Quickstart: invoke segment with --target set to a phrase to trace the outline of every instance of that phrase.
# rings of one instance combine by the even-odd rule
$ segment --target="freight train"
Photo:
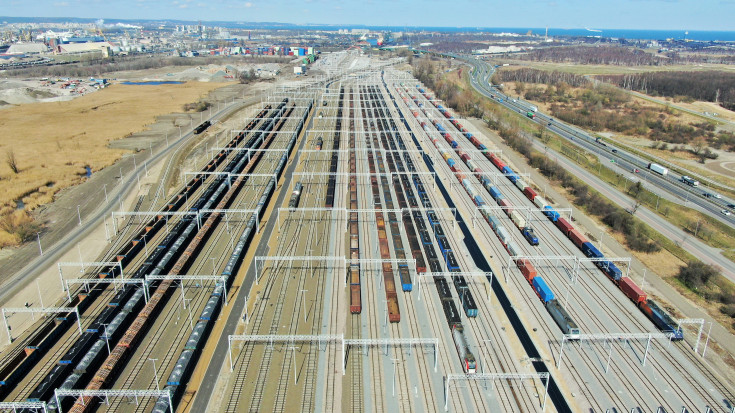
[[[117,340],[131,320],[127,315],[137,312],[142,304],[142,289],[127,288],[119,291],[74,344],[61,358],[56,366],[30,393],[27,401],[53,400],[54,388],[76,388],[77,383],[89,381],[90,377],[85,373],[90,366],[95,367],[101,362],[102,349],[105,348],[107,340]],[[178,237],[182,235],[189,220],[185,218],[176,225],[134,274],[132,278],[140,278],[153,272],[157,268],[165,268],[164,260]],[[146,242],[150,240],[157,230],[164,227],[166,216],[158,216],[147,223],[138,235],[117,255],[117,259],[124,264],[132,260]],[[164,207],[164,211],[174,211],[180,208],[202,183],[204,176],[196,176]],[[203,171],[207,172],[212,171],[225,160],[228,152],[224,148],[210,161]],[[192,206],[192,210],[198,210],[209,197],[213,196],[216,185],[210,185],[203,194]],[[245,131],[251,130],[271,109],[269,104],[246,126]],[[103,288],[92,288],[81,303],[91,303]],[[245,138],[246,132],[241,132],[226,146],[231,147],[239,146]],[[105,277],[115,275],[116,267],[103,268],[99,276]],[[235,166],[239,157],[235,157],[224,169],[229,170]],[[245,147],[252,147],[255,143],[254,138],[245,143]],[[6,381],[3,387],[16,385],[18,381],[12,382]]]
[[[589,258],[596,258],[595,265],[629,297],[641,310],[661,331],[673,334],[672,340],[680,340],[684,337],[682,331],[670,316],[652,301],[645,299],[645,294],[628,278],[623,277],[622,272],[613,262],[605,260],[603,254],[552,207],[520,178],[497,155],[490,153],[484,145],[461,125],[449,112],[429,96],[417,85],[418,89],[470,142],[530,200],[541,210],[548,219],[552,222]],[[557,300],[545,301],[546,308],[564,332],[572,330],[573,320],[558,310],[565,311],[557,303],[550,309],[548,304]],[[499,205],[509,207],[508,203],[503,201],[501,193],[495,188],[491,187],[487,189]],[[546,291],[542,285],[535,289],[539,296],[549,297],[550,290]],[[483,182],[483,186],[489,185],[489,180],[478,173],[476,177]],[[493,225],[489,217],[490,211],[480,209],[486,219]],[[500,233],[496,231],[504,246],[508,247]],[[526,262],[523,267],[532,267],[531,262]],[[513,210],[509,208],[505,212],[510,216]],[[413,96],[414,103],[418,104],[418,100]],[[518,267],[523,272],[521,265],[517,262]],[[454,172],[453,164],[450,164]]]
[[[211,126],[211,122],[208,120],[206,121],[205,121],[199,125],[194,129],[194,134],[200,134],[205,131],[205,130]]]
[[[381,198],[381,186],[376,175],[379,171],[383,175],[385,172],[382,157],[376,157],[381,154],[370,150],[374,144],[373,139],[371,139],[372,134],[366,134],[364,142],[368,151],[368,161],[369,171],[371,175],[370,181],[371,191],[375,213],[378,237],[378,247],[381,259],[388,260],[391,258],[387,235],[385,219],[383,212],[377,209],[392,209],[392,202],[390,196],[390,189],[384,175],[382,178],[383,195],[388,195],[383,202]],[[389,322],[400,322],[401,317],[397,294],[393,269],[393,265],[385,261],[382,265],[383,284],[385,289],[385,297]],[[364,130],[373,130],[375,122],[371,121],[372,125],[368,124],[368,109],[363,105],[361,110]]]
[[[526,259],[519,259],[516,263],[524,276],[544,304],[545,307],[562,331],[572,337],[578,337],[580,332],[577,325],[571,317],[555,298],[553,293],[542,277],[538,276],[534,266]],[[510,240],[510,235],[500,222],[486,206],[484,199],[477,193],[464,175],[457,170],[456,163],[449,152],[442,148],[443,144],[436,137],[432,137],[432,141],[465,189],[510,255],[515,256],[522,255],[518,246]],[[470,156],[460,149],[454,149],[464,161],[497,204],[504,208],[505,213],[522,233],[528,230],[525,220],[505,199],[501,192],[493,186],[482,170],[472,162]],[[495,166],[499,168],[520,190],[525,190],[528,186],[515,173],[494,154],[488,152],[486,147],[467,131],[442,107],[434,103],[437,107],[453,125],[470,139]],[[539,207],[548,216],[557,217],[558,213],[550,211],[539,203]],[[458,148],[450,134],[442,135],[447,141],[453,141],[452,146]],[[431,137],[431,131],[425,122],[421,121],[422,126]],[[412,97],[414,104],[420,107],[417,97]],[[427,99],[431,100],[422,89],[418,89]],[[410,105],[408,98],[404,97],[405,104]],[[414,116],[419,118],[419,112],[414,110]],[[441,132],[445,129],[435,128]]]
[[[339,157],[337,150],[339,149],[341,136],[342,108],[344,96],[344,88],[341,86],[339,93],[339,97],[332,148],[329,171],[333,175],[329,175],[325,203],[325,207],[329,208],[333,208],[336,186],[336,175]],[[321,150],[323,145],[323,141],[322,137],[319,137],[317,143],[317,149]]]
[[[168,390],[175,400],[171,401],[164,397],[158,399],[153,409],[153,413],[165,413],[174,409],[169,407],[169,403],[173,403],[181,397],[210,331],[216,321],[223,302],[222,295],[226,286],[218,283],[198,320],[177,360],[175,367],[167,379],[165,390]],[[256,212],[251,216],[245,228],[233,250],[222,273],[226,278],[227,287],[231,284],[241,265],[246,252],[257,229],[257,223],[262,217],[269,201],[275,191],[277,181],[285,169],[286,164],[306,121],[307,116],[314,102],[310,101],[299,123],[291,136],[275,170],[276,177],[270,179],[255,208]]]
[[[411,208],[417,208],[421,206],[426,210],[427,226],[419,209],[412,212],[418,233],[417,242],[419,248],[423,247],[427,258],[426,265],[431,272],[437,273],[442,272],[440,260],[434,249],[432,238],[429,231],[433,232],[437,245],[443,246],[442,254],[453,256],[450,245],[439,240],[446,239],[443,228],[436,215],[423,183],[418,175],[413,174],[409,176],[401,175],[403,186],[407,197],[407,201]],[[460,316],[454,301],[451,290],[444,276],[434,276],[433,278],[442,306],[463,370],[468,374],[476,373],[477,364],[474,356],[468,346]],[[464,311],[468,317],[476,317],[478,313],[477,306],[464,278],[458,275],[453,277],[454,283],[461,300]],[[409,173],[416,172],[416,169],[408,154],[404,154],[405,171]],[[406,147],[399,133],[394,135],[399,148],[404,151]],[[391,130],[396,131],[395,124],[391,124]],[[401,118],[405,125],[405,120],[399,110]],[[459,270],[458,266],[454,268],[455,272]]]
[[[358,212],[353,211],[358,209],[358,202],[357,179],[355,175],[357,171],[356,164],[356,155],[354,150],[356,146],[356,141],[354,133],[351,133],[349,139],[350,154],[349,163],[350,176],[349,181],[349,206],[350,210],[348,223],[350,235],[350,259],[355,260],[360,258],[359,232],[359,217]],[[360,268],[359,264],[351,261],[349,269],[350,289],[350,312],[353,314],[360,314],[362,309],[361,300],[361,291]],[[350,103],[349,114],[350,130],[355,131],[355,117],[352,91],[350,91],[349,99]],[[325,106],[328,102],[324,101]]]
[[[132,321],[132,317],[142,305],[142,289],[127,289],[122,291],[108,304],[108,308],[120,309],[104,330],[104,336],[97,337],[99,331],[95,330],[91,336],[81,338],[61,360],[59,364],[33,392],[28,400],[48,400],[52,409],[58,408],[52,392],[57,387],[67,389],[80,387],[92,378],[91,376],[106,356],[105,348],[108,340],[117,341]],[[164,274],[170,269],[177,252],[195,233],[196,224],[191,217],[186,217],[177,223],[165,239],[146,260],[142,267],[132,277],[142,278],[145,274]],[[195,211],[204,208],[210,208],[223,194],[223,185],[221,183],[208,186],[204,193],[192,206],[191,210]],[[253,147],[262,133],[272,127],[277,114],[281,114],[285,101],[273,112],[270,117],[248,141],[244,147]],[[237,154],[224,169],[237,171],[248,157]],[[269,105],[259,116],[258,120],[271,109]],[[245,132],[239,134],[237,139],[241,140],[245,139]],[[255,125],[255,119],[246,130]],[[64,370],[73,369],[70,374]]]

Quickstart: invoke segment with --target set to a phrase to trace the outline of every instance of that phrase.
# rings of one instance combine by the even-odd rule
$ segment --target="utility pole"
[[[155,362],[159,359],[155,358],[149,358],[147,359],[153,363],[153,367],[156,385],[157,390],[160,391],[160,387],[157,372],[156,366]]]
[[[396,371],[396,365],[399,360],[400,359],[392,358],[391,360],[393,363],[393,374],[392,389],[392,393],[394,397],[395,395],[395,391]]]
[[[309,291],[301,288],[300,292],[302,295],[302,301],[304,317],[304,321],[306,324],[307,319],[307,315],[305,307],[305,293]]]
[[[300,348],[295,346],[291,346],[289,347],[292,351],[292,366],[294,373],[294,385],[298,384],[297,383],[297,378],[295,364],[295,351]]]

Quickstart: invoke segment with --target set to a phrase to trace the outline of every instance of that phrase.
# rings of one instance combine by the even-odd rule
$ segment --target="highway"
[[[603,145],[596,142],[596,138],[581,129],[563,122],[539,111],[534,111],[535,117],[533,121],[583,149],[598,156],[602,160],[613,160],[625,171],[639,170],[638,174],[646,181],[677,197],[681,201],[690,202],[706,214],[731,226],[735,226],[735,209],[727,208],[728,204],[735,204],[734,200],[723,197],[719,199],[713,197],[705,198],[704,194],[717,194],[712,189],[689,186],[681,181],[681,176],[669,168],[668,174],[663,176],[648,169],[649,162],[635,154],[616,148],[608,142]],[[466,59],[475,68],[472,73],[471,84],[477,91],[507,108],[524,116],[527,112],[532,111],[532,105],[517,99],[509,97],[490,84],[490,79],[495,71],[494,67],[484,61],[473,59]],[[734,214],[727,216],[722,214],[722,210],[729,210]],[[692,173],[686,173],[690,176],[696,176]]]
[[[672,177],[664,178],[644,167],[645,163],[634,156],[620,150],[613,154],[610,146],[602,147],[591,137],[563,124],[557,120],[547,122],[547,128],[584,149],[600,156],[615,159],[617,164],[625,170],[629,168],[637,167],[650,183],[660,185],[680,199],[687,200],[709,211],[710,215],[722,220],[724,218],[729,225],[734,225],[733,216],[725,217],[718,212],[725,206],[716,207],[714,203],[707,201],[692,191],[699,191],[672,179]],[[674,240],[682,240],[678,243],[702,261],[720,267],[723,275],[735,282],[735,263],[721,255],[718,249],[708,246],[646,207],[640,207],[635,215],[651,227]],[[598,178],[590,175],[583,169],[559,153],[556,159],[577,176],[586,176],[589,183],[595,182],[594,188],[603,193],[620,206],[628,210],[635,202],[632,198],[613,188]],[[517,102],[507,102],[507,98],[494,88],[490,87],[488,82],[493,70],[487,63],[473,61],[477,66],[471,82],[474,88],[484,95],[495,100],[504,99],[499,103],[512,110],[525,112]],[[548,150],[544,144],[534,139],[534,144],[538,150]],[[542,117],[547,120],[552,118],[537,112],[537,117]],[[722,199],[728,203],[732,201]]]

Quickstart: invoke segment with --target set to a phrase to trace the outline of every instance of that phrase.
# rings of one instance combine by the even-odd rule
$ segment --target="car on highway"
[[[735,210],[735,204],[727,204],[727,207],[732,209]]]
[[[717,193],[713,193],[712,196],[717,199],[721,199],[722,197],[721,195]]]
[[[730,216],[731,214],[731,212],[727,210],[724,209],[720,211],[721,213],[722,214],[726,216]]]
[[[638,173],[641,171],[637,168],[633,168],[632,172],[637,173]]]
[[[613,154],[614,153],[617,153],[619,151],[616,149],[612,149]]]

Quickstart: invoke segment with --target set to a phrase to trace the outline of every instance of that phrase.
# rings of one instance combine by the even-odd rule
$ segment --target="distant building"
[[[12,44],[8,49],[6,53],[10,55],[17,54],[36,54],[48,52],[48,48],[45,44],[41,43],[18,43],[16,44]]]
[[[527,47],[523,48],[513,45],[505,47],[501,46],[490,46],[486,49],[473,50],[473,54],[493,54],[514,53],[521,52],[521,51],[533,49],[533,47]]]
[[[63,54],[78,54],[93,53],[97,52],[102,54],[103,57],[109,57],[112,53],[112,45],[108,42],[95,42],[93,43],[81,43],[61,44],[57,46],[56,53]]]

